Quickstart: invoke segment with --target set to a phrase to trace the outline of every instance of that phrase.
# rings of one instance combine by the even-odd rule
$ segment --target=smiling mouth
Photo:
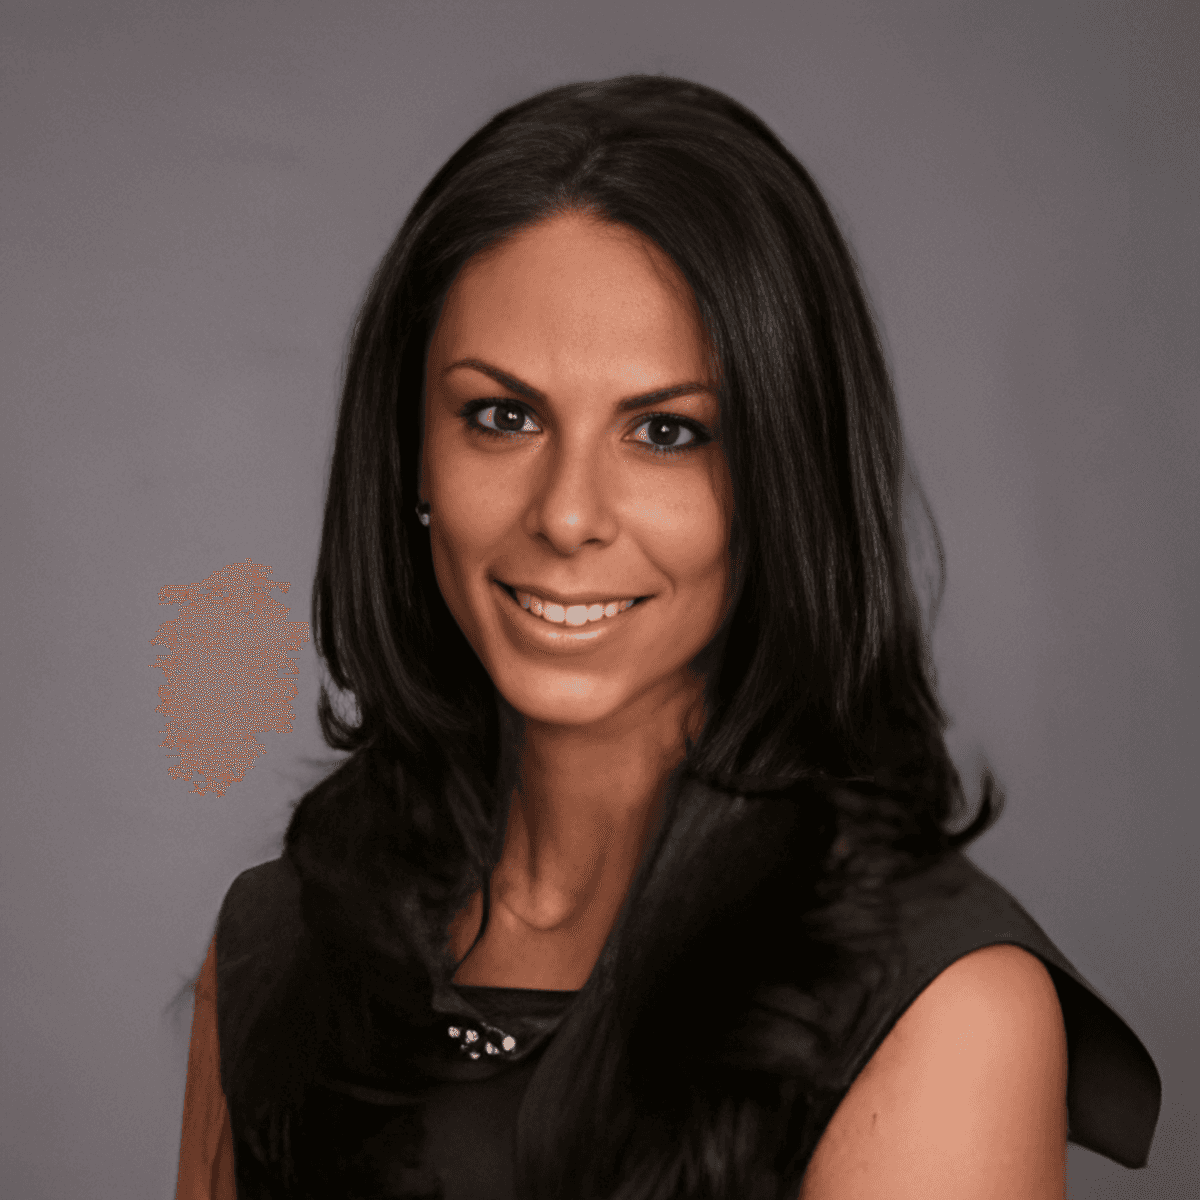
[[[546,601],[531,593],[521,592],[499,580],[494,580],[518,605],[532,616],[550,623],[578,627],[614,618],[652,597],[642,596],[627,600],[612,601],[602,604],[568,606]]]

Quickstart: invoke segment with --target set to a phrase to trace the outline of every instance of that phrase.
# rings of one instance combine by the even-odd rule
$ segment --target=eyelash
[[[699,448],[712,441],[712,437],[704,427],[694,420],[670,413],[652,413],[642,418],[634,428],[640,428],[647,423],[658,420],[687,428],[693,435],[693,441],[681,447],[662,447],[648,441],[638,443],[659,457],[673,458]],[[471,431],[493,438],[514,438],[526,436],[522,431],[493,430],[478,424],[472,419],[477,413],[502,406],[524,413],[528,419],[533,419],[526,405],[516,401],[491,399],[472,401],[463,406],[459,414]]]

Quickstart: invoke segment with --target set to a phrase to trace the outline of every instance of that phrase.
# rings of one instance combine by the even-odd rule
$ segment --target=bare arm
[[[962,1200],[1062,1200],[1065,1194],[1067,1045],[1061,1009],[1050,973],[1035,956],[1015,946],[995,945],[971,953],[944,970],[905,1012],[845,1096],[815,1150],[801,1189],[800,1200],[927,1200],[933,1196]]]
[[[216,1013],[216,947],[214,938],[195,988],[195,1004],[188,1060],[176,1200],[236,1200],[232,1136],[227,1106],[220,1082],[219,1049]]]

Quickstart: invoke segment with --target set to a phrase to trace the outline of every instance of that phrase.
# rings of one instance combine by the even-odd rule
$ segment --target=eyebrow
[[[704,382],[691,381],[665,388],[658,389],[623,399],[617,406],[620,413],[650,406],[683,396],[701,393],[717,394],[715,389]],[[453,362],[442,374],[446,375],[457,368],[471,368],[488,376],[505,388],[526,399],[545,402],[545,394],[507,373],[481,360],[469,358]]]

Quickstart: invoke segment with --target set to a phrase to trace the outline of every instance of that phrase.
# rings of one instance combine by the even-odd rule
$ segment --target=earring
[[[431,506],[428,501],[421,501],[416,506],[416,513],[422,525],[428,527],[430,523],[430,514]]]

